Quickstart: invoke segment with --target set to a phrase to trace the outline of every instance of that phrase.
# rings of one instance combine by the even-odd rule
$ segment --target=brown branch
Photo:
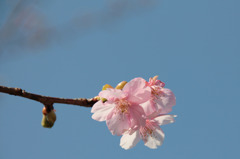
[[[22,88],[14,88],[2,86],[0,86],[0,92],[22,97],[37,101],[45,105],[48,109],[52,109],[53,104],[56,103],[68,104],[81,106],[88,107],[92,107],[98,100],[95,98],[88,99],[84,98],[74,98],[76,99],[61,98],[45,96],[40,95],[27,92],[26,91],[21,89]]]

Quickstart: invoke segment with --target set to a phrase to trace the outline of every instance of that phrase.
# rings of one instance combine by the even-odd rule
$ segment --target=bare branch
[[[12,95],[18,96],[26,98],[37,101],[43,104],[48,107],[49,106],[51,107],[54,103],[58,103],[67,104],[75,105],[87,107],[92,107],[98,100],[95,98],[85,99],[87,98],[74,98],[76,99],[61,98],[45,96],[40,95],[27,92],[26,91],[21,89],[22,88],[14,88],[2,86],[0,86],[0,92],[5,93]]]

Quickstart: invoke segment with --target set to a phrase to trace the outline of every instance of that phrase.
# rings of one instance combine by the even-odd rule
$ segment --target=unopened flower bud
[[[127,81],[123,81],[121,82],[114,88],[119,89],[123,89],[123,88],[127,83]]]
[[[42,118],[41,125],[45,128],[50,128],[55,124],[50,122],[49,123],[47,116],[45,115],[44,114]]]
[[[48,114],[47,112],[45,106],[42,111],[43,113],[43,115],[41,125],[46,128],[50,128],[53,127],[54,124],[56,120],[56,117],[55,110],[51,110]]]
[[[50,113],[47,114],[48,121],[52,123],[54,123],[56,121],[56,117],[55,110],[51,110]]]
[[[47,115],[47,111],[46,107],[43,107],[42,112],[44,115]]]
[[[102,89],[102,90],[106,90],[108,88],[114,88],[110,85],[108,84],[105,84]]]

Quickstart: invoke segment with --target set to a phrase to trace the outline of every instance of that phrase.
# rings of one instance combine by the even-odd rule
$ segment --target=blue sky
[[[124,80],[128,81],[136,77],[148,78],[157,75],[176,95],[177,103],[171,114],[177,114],[176,122],[162,127],[166,137],[163,145],[156,150],[152,150],[144,146],[142,142],[132,149],[127,151],[123,150],[119,145],[120,137],[112,136],[104,122],[98,122],[91,119],[90,108],[59,104],[54,105],[57,112],[57,121],[52,129],[41,128],[42,104],[33,101],[0,93],[0,158],[5,159],[25,158],[29,159],[56,158],[60,159],[71,158],[103,158],[108,159],[133,158],[158,158],[171,159],[175,158],[188,159],[216,158],[221,159],[238,157],[240,144],[239,96],[240,66],[239,62],[240,56],[240,43],[239,0],[203,0],[199,1],[185,0],[170,0],[153,1],[149,4],[131,0],[127,3],[123,1],[79,1],[75,0],[60,2],[56,0],[50,2],[44,1],[23,2],[21,8],[14,13],[13,9],[18,1],[9,2],[0,0],[0,84],[11,87],[19,87],[27,91],[49,96],[72,98],[84,97],[89,98],[96,96],[103,85],[107,83],[113,85]],[[30,8],[30,13],[25,14],[17,25],[11,25],[11,14],[14,21],[22,9],[26,10]],[[37,38],[28,40],[31,35],[35,35],[36,28],[46,32],[40,32]],[[30,22],[30,29],[23,28],[28,21]],[[35,15],[31,21],[31,15]]]

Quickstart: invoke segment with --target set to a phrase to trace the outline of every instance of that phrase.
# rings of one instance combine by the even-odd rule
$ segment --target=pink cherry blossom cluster
[[[173,93],[170,89],[164,88],[165,84],[161,81],[157,79],[157,76],[149,79],[149,82],[148,82],[142,78],[136,78],[127,83],[122,89],[107,88],[107,89],[100,92],[99,95],[100,99],[105,99],[99,101],[93,105],[91,112],[93,113],[92,118],[98,121],[105,121],[111,133],[118,136],[122,135],[120,142],[120,146],[125,149],[129,149],[133,147],[142,139],[146,146],[150,148],[154,149],[158,146],[162,145],[164,138],[164,134],[160,126],[166,124],[173,123],[175,115],[167,115],[167,113],[171,112],[172,108],[176,103],[175,97]]]

